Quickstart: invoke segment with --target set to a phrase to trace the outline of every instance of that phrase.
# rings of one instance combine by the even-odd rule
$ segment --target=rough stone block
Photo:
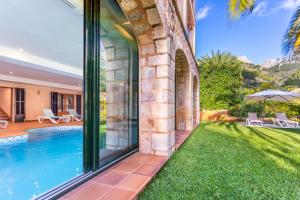
[[[127,80],[128,78],[128,70],[126,69],[119,69],[121,70],[116,70],[116,80]]]
[[[151,79],[155,77],[155,68],[153,67],[143,67],[141,70],[142,79],[143,78],[147,78]]]
[[[114,48],[106,48],[105,51],[105,55],[107,60],[114,60],[115,58],[115,53]]]
[[[168,37],[164,39],[161,39],[155,40],[156,52],[159,53],[166,53],[170,51],[170,40]]]
[[[152,149],[155,151],[163,151],[168,152],[171,147],[170,143],[170,139],[169,137],[170,137],[169,133],[164,133],[166,134],[152,134]]]
[[[156,69],[156,77],[160,78],[165,77],[171,76],[169,73],[169,66],[167,65],[160,65],[162,66],[157,66]]]
[[[127,12],[128,12],[136,8],[137,8],[138,4],[137,4],[136,0],[118,0],[118,3],[119,1],[121,7]]]
[[[140,50],[142,55],[151,55],[155,54],[155,45],[153,44],[145,44],[147,45],[142,45],[140,48]]]
[[[142,3],[142,7],[145,8],[150,7],[154,5],[155,5],[155,1],[153,0],[143,0],[141,1]]]
[[[161,24],[160,26],[156,26],[153,30],[152,35],[153,35],[153,39],[158,39],[167,37],[167,35],[165,31],[163,26]]]
[[[161,20],[157,9],[155,8],[150,8],[152,9],[148,9],[146,10],[147,16],[148,21],[150,25],[156,25],[161,23]]]
[[[128,58],[129,54],[128,53],[128,48],[124,47],[126,48],[116,48],[115,51],[115,58],[117,59],[124,58]]]
[[[107,62],[107,70],[111,70],[124,69],[128,68],[128,60],[126,59],[122,59],[120,60],[115,60]]]
[[[147,64],[148,66],[163,65],[169,65],[170,63],[170,56],[167,54],[158,54],[160,55],[149,56],[147,59]]]

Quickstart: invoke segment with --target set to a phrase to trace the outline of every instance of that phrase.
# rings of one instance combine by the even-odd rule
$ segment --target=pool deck
[[[60,200],[129,200],[133,200],[138,199],[138,196],[151,181],[167,162],[169,159],[169,157],[163,156],[158,156],[150,154],[145,154],[138,152],[128,157],[114,166],[108,169],[92,179],[77,188],[69,193],[60,198]],[[175,146],[177,151],[181,146],[192,133],[188,131],[176,131],[175,138],[176,144]]]
[[[41,124],[36,121],[33,121],[29,122],[13,123],[9,123],[8,127],[4,129],[0,129],[0,138],[15,136],[17,136],[27,134],[26,130],[37,128],[42,128],[60,126],[71,126],[82,125],[82,122],[73,121],[68,123],[63,123],[55,124],[47,122]]]

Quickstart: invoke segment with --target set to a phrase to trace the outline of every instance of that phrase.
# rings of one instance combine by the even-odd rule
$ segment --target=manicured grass
[[[140,199],[166,200],[183,199],[270,199],[300,199],[300,130],[282,130],[278,129],[246,127],[233,123],[207,123],[202,124],[193,134],[178,152],[173,155],[171,159],[140,196]]]

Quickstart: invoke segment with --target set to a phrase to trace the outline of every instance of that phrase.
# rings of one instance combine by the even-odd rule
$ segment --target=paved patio
[[[272,128],[287,129],[300,129],[300,126],[296,127],[292,126],[283,126],[275,125],[271,123],[265,123],[261,126],[257,125],[252,125],[249,127],[253,126],[251,127],[259,127]],[[240,124],[244,126],[250,126],[245,122],[241,122]]]
[[[138,194],[143,191],[146,185],[151,182],[151,181],[164,165],[165,165],[169,158],[168,157],[152,155],[150,154],[136,153],[131,156],[125,159],[116,165],[105,171],[99,175],[87,182],[77,188],[59,199],[62,200],[81,200],[85,199],[92,200],[130,200],[138,198]],[[191,133],[190,131],[177,131],[175,139],[176,139],[176,149],[180,148],[180,147],[185,141]]]
[[[82,125],[82,122],[73,121],[68,123],[63,123],[55,124],[46,122],[42,124],[41,124],[36,121],[31,121],[33,122],[29,122],[13,123],[9,122],[9,124],[7,128],[5,129],[0,129],[0,138],[14,136],[22,135],[27,134],[26,130],[37,128],[53,127],[58,126],[71,126]]]

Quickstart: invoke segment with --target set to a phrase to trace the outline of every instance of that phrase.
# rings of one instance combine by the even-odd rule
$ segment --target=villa
[[[36,121],[38,116],[42,115],[42,110],[45,108],[51,108],[55,114],[68,111],[66,109],[76,108],[78,113],[82,113],[83,104],[82,93],[82,76],[74,77],[74,75],[65,71],[61,71],[62,75],[45,70],[42,65],[37,68],[32,68],[31,66],[24,63],[15,64],[13,63],[20,61],[13,58],[2,56],[0,63],[1,66],[0,71],[0,113],[2,113],[0,119],[13,122]]]
[[[20,0],[3,1],[0,10],[0,96],[0,120],[8,121],[8,130],[0,129],[0,177],[0,199],[4,200],[9,199],[132,199],[136,198],[146,185],[200,122],[199,73],[195,58],[195,0],[46,0],[42,2],[38,0],[18,1]],[[84,123],[73,124],[63,123],[58,126],[49,123],[39,126],[37,120],[43,113],[43,109],[51,109],[55,116],[70,115],[69,108],[84,116]],[[1,134],[30,121],[30,127],[24,126],[22,136],[8,137]]]

